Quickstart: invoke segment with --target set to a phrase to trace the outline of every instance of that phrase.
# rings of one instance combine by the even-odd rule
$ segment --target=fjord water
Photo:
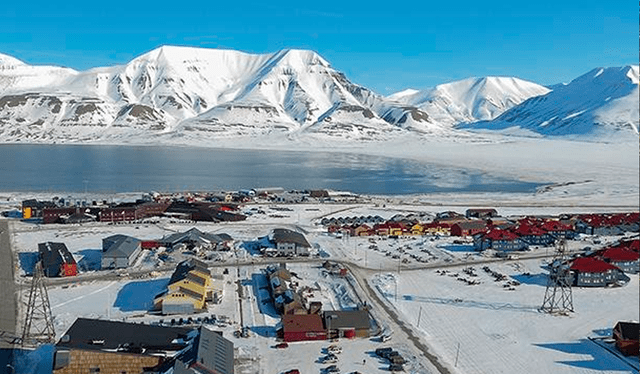
[[[363,194],[382,194],[389,195],[446,192],[533,192],[541,184],[501,178],[470,170],[443,168],[410,160],[343,153],[252,150],[158,146],[63,145],[6,144],[0,146],[0,190],[18,192],[84,192],[180,191],[184,190],[203,191],[250,189],[260,187],[282,187],[286,189],[328,189],[348,191]]]

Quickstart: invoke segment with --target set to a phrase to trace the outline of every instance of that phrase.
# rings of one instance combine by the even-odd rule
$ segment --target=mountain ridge
[[[11,56],[0,54],[0,141],[60,142],[128,139],[132,140],[159,136],[212,138],[262,135],[276,133],[295,138],[307,134],[315,134],[337,140],[384,140],[399,134],[414,133],[420,136],[469,136],[465,131],[476,130],[474,126],[465,127],[459,124],[492,121],[533,98],[548,95],[548,88],[513,77],[479,77],[446,83],[427,90],[407,90],[385,97],[351,81],[315,51],[300,49],[286,49],[266,54],[252,54],[233,50],[170,46],[162,46],[141,55],[124,64],[78,71],[64,67],[28,65]],[[633,102],[615,97],[609,107],[604,106],[599,116],[609,118],[616,114],[633,115]],[[637,66],[634,71],[637,83]]]

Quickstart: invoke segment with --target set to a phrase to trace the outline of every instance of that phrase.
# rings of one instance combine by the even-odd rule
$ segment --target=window
[[[92,367],[89,369],[89,373],[91,374],[94,373],[98,373],[100,372],[100,368],[98,367]]]

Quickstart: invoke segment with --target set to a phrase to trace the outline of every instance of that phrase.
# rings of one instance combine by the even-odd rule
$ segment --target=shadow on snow
[[[122,311],[148,311],[153,305],[153,298],[160,293],[166,290],[168,284],[169,278],[163,278],[154,280],[129,282],[119,291],[113,306],[118,308]]]

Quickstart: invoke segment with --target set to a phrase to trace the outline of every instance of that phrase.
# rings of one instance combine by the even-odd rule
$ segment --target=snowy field
[[[619,288],[573,288],[574,313],[567,316],[552,316],[538,311],[544,298],[546,283],[546,271],[542,269],[540,259],[487,265],[490,269],[507,276],[506,280],[498,282],[480,266],[474,266],[476,277],[472,277],[463,272],[464,267],[449,269],[444,274],[439,270],[402,271],[399,276],[393,272],[374,276],[370,283],[402,314],[403,319],[420,332],[422,337],[453,373],[556,373],[560,374],[615,373],[638,373],[638,362],[635,358],[635,370],[629,364],[588,339],[603,335],[603,331],[610,334],[610,330],[619,320],[638,320],[638,275],[632,275],[629,284]],[[468,285],[457,278],[473,279],[481,283],[476,285]],[[511,286],[515,280],[519,285]]]

